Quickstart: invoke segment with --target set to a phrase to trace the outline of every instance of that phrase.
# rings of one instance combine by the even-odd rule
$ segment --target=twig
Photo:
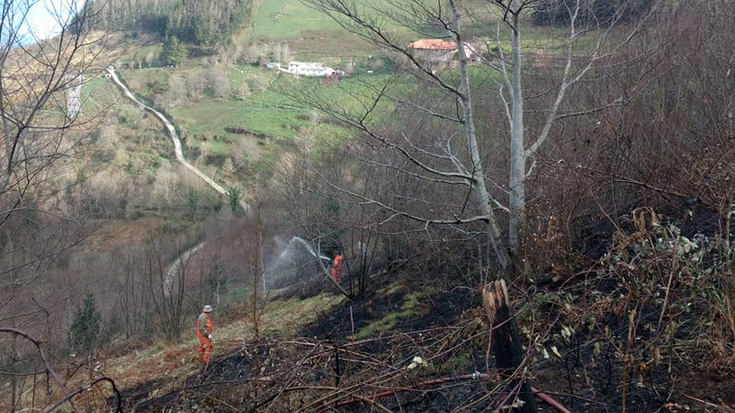
[[[351,329],[351,333],[353,337],[355,333],[355,327],[353,313],[353,308],[354,307],[350,306],[350,313]]]
[[[76,407],[71,399],[68,391],[65,387],[64,384],[58,375],[52,368],[41,346],[41,342],[39,340],[35,339],[27,333],[21,330],[13,328],[0,328],[0,333],[8,333],[20,336],[31,342],[36,348],[45,367],[47,372],[51,375],[66,397],[62,401],[68,402],[72,408],[73,411],[77,411]]]
[[[658,322],[657,326],[657,330],[660,330],[661,326],[669,300],[670,293],[673,280],[676,270],[678,254],[678,246],[680,237],[676,236],[674,240],[674,245],[672,253],[672,262],[667,284],[664,300]]]
[[[103,377],[94,381],[87,386],[83,386],[71,393],[66,395],[64,398],[58,401],[53,405],[43,412],[45,413],[49,413],[55,410],[61,406],[66,402],[71,402],[71,398],[78,394],[83,392],[88,391],[94,386],[99,383],[105,381],[111,384],[116,396],[117,400],[117,406],[116,413],[123,413],[122,406],[122,400],[121,395],[115,383],[111,378]]]
[[[629,322],[628,335],[625,354],[623,362],[622,381],[622,413],[626,413],[626,401],[627,379],[627,372],[630,354],[632,343],[635,337],[635,320],[637,309],[637,304],[636,307],[630,312],[629,317]]]
[[[692,400],[706,405],[712,407],[719,409],[721,406],[695,397],[684,394],[684,396]]]
[[[491,375],[486,373],[481,373],[477,372],[473,374],[435,379],[433,379],[417,383],[409,387],[399,387],[381,392],[368,396],[355,396],[354,398],[336,403],[328,403],[316,413],[323,413],[334,407],[339,407],[356,403],[361,401],[372,400],[379,398],[417,389],[418,388],[458,381],[477,380],[487,380],[491,379]],[[559,413],[573,413],[564,407],[546,394],[533,387],[531,389],[532,393],[540,398],[556,409]]]

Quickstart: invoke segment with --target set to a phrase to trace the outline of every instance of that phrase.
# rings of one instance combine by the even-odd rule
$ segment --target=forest
[[[214,47],[231,44],[233,37],[249,25],[255,3],[253,0],[96,0],[87,2],[84,6],[90,8],[89,14],[94,17],[91,22],[95,29],[115,31],[129,30],[140,30],[165,37],[174,36],[185,42],[204,47]]]

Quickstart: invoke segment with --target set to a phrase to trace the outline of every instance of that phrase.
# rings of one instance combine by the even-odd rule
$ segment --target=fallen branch
[[[370,395],[371,396],[357,396],[351,399],[335,403],[333,402],[327,403],[319,410],[315,413],[323,413],[331,409],[369,400],[374,400],[378,398],[394,395],[405,392],[415,390],[421,387],[460,381],[475,380],[490,380],[491,374],[477,372],[472,374],[442,378],[427,380],[408,387],[399,387]],[[531,388],[532,393],[561,413],[573,413],[567,409],[551,397],[535,388]]]
[[[104,381],[109,382],[112,386],[114,392],[117,399],[117,406],[116,413],[123,413],[122,406],[122,400],[121,395],[115,383],[111,378],[104,377],[94,381],[87,386],[84,386],[69,394],[68,394],[62,399],[58,401],[48,409],[43,412],[45,413],[49,413],[55,410],[61,406],[67,401],[71,402],[71,398],[79,394],[90,390],[94,386],[99,383]]]
[[[223,389],[227,389],[244,384],[258,382],[274,384],[278,382],[267,377],[262,378],[234,380],[211,382],[188,386],[176,389],[157,397],[146,400],[136,405],[136,408],[145,408],[155,403],[160,400],[163,400],[171,396],[176,395],[176,398],[166,405],[169,406],[180,397],[183,392],[190,390],[194,390],[206,387],[224,385]]]
[[[573,413],[567,409],[555,400],[546,394],[533,387],[531,389],[534,395],[535,395],[548,404],[554,408],[560,413]]]

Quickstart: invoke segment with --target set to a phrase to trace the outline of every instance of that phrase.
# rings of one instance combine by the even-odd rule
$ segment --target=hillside
[[[733,42],[735,7],[726,2],[565,2],[264,0],[93,0],[59,20],[63,35],[27,44],[14,20],[8,20],[11,46],[0,53],[0,110],[5,123],[0,175],[0,392],[1,411],[246,412],[629,412],[734,411],[735,274],[735,168],[732,59],[722,53]],[[213,331],[195,331],[205,312],[212,319]]]

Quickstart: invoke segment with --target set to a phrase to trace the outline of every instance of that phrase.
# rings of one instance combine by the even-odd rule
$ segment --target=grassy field
[[[269,39],[285,39],[301,37],[304,31],[333,31],[341,29],[338,24],[325,16],[320,12],[305,5],[299,0],[262,0],[254,19],[255,25],[253,35],[260,38]]]
[[[273,77],[267,90],[253,93],[246,100],[206,98],[195,104],[175,109],[173,114],[178,123],[193,133],[211,136],[217,135],[237,137],[225,130],[229,128],[241,128],[257,133],[287,140],[293,139],[300,128],[312,125],[313,121],[309,119],[315,110],[308,108],[308,103],[300,100],[298,95],[303,94],[333,102],[342,108],[349,109],[358,105],[356,98],[359,90],[365,87],[365,82],[377,83],[387,80],[386,75],[376,75],[369,78],[363,77],[350,78],[329,86],[319,86],[319,79],[298,78],[285,74]]]
[[[395,65],[355,36],[348,33],[329,17],[305,5],[299,0],[262,0],[256,12],[250,40],[256,44],[288,44],[292,51],[292,59],[317,60],[338,67],[349,61],[355,62],[352,75],[334,85],[320,86],[319,79],[299,78],[250,65],[234,65],[225,67],[232,95],[216,98],[209,93],[166,110],[185,138],[187,157],[205,156],[203,161],[220,167],[227,156],[237,159],[246,158],[251,166],[264,158],[275,159],[283,146],[291,144],[301,136],[307,136],[310,142],[337,142],[350,132],[319,115],[309,100],[329,102],[341,110],[358,113],[364,110],[371,87],[390,81],[393,95],[411,94],[416,89],[415,80],[404,74],[396,74]],[[209,70],[199,58],[191,58],[183,67],[176,69],[158,68],[139,70],[126,70],[121,73],[132,90],[150,103],[157,95],[165,93],[174,73],[185,79],[190,74]],[[549,34],[548,29],[527,27],[524,44],[554,46],[556,32]],[[126,59],[132,59],[132,53],[139,60],[150,53],[154,55],[160,53],[160,44],[148,38],[139,40],[139,48],[126,44]],[[390,35],[408,42],[424,36],[389,20],[384,20],[382,25]],[[499,76],[485,67],[471,66],[474,88],[481,90],[492,85],[492,77]],[[478,19],[466,18],[465,27],[474,36],[494,36],[496,26],[491,27]],[[368,15],[376,15],[375,10],[385,6],[388,0],[377,0],[363,3]],[[128,109],[121,109],[120,120],[131,128],[130,134],[139,133],[132,129],[134,115]],[[487,4],[477,0],[466,3],[468,8],[478,11]],[[245,82],[250,93],[244,98],[235,97]],[[457,83],[456,71],[450,70],[444,73],[451,83]],[[101,88],[105,79],[92,81],[90,88]],[[93,98],[89,98],[88,106],[100,106]],[[391,104],[380,107],[390,110]]]
[[[247,81],[251,95],[243,100],[233,97],[216,98],[205,94],[200,100],[183,105],[169,111],[176,126],[180,129],[188,147],[198,148],[203,155],[230,156],[237,149],[247,148],[249,159],[256,162],[265,153],[293,141],[301,134],[307,134],[319,141],[330,142],[351,132],[325,120],[328,116],[319,113],[313,106],[313,102],[328,103],[339,110],[361,115],[375,91],[389,82],[392,94],[410,93],[415,87],[415,80],[407,75],[396,74],[390,64],[383,64],[371,74],[357,74],[334,84],[324,86],[319,84],[320,79],[297,77],[252,66],[235,66],[228,69],[227,73],[230,86],[234,90]],[[136,94],[150,97],[156,84],[164,83],[173,72],[168,69],[148,69],[141,71],[126,71],[122,74]],[[493,74],[487,67],[473,66],[470,71],[476,85],[490,84]],[[183,75],[203,68],[193,66],[185,69],[177,69],[178,74]],[[452,83],[457,83],[456,72],[446,71],[446,76]],[[390,104],[385,103],[380,109],[390,110]]]
[[[305,5],[299,0],[263,0],[255,14],[253,36],[255,41],[263,43],[274,43],[281,42],[288,43],[292,50],[294,59],[317,60],[328,62],[334,62],[345,61],[351,58],[359,58],[375,54],[376,50],[364,41],[342,29],[339,24],[321,12]],[[409,42],[419,36],[413,30],[396,24],[392,22],[386,22],[384,28],[387,34],[403,41]],[[381,0],[371,0],[365,10],[367,15],[375,15],[369,8],[379,8],[385,6],[385,2]]]
[[[229,136],[235,139],[238,135],[225,131],[229,128],[244,129],[259,134],[288,139],[293,139],[296,129],[306,123],[299,116],[306,112],[289,102],[286,97],[270,90],[255,92],[247,100],[241,100],[206,97],[195,104],[189,105],[175,109],[172,113],[178,125],[194,134],[211,137],[216,136]]]
[[[226,157],[245,160],[251,172],[260,170],[276,159],[283,146],[291,145],[299,136],[308,136],[311,144],[329,144],[340,140],[351,132],[328,121],[298,95],[330,102],[343,110],[362,109],[358,98],[368,84],[381,84],[389,79],[392,68],[388,65],[372,74],[352,77],[326,87],[319,84],[320,79],[296,77],[251,66],[232,66],[227,69],[228,81],[233,92],[246,82],[252,93],[244,99],[231,96],[216,98],[206,92],[199,100],[188,102],[167,111],[185,141],[185,155],[192,160],[202,156],[205,163],[221,166]],[[152,102],[157,89],[166,89],[170,78],[174,74],[184,77],[208,68],[193,64],[187,67],[174,70],[162,68],[138,70],[124,70],[119,73],[134,93]],[[143,118],[143,113],[123,101],[116,109],[121,131],[120,137],[132,142],[132,137],[141,131],[139,120]],[[157,153],[161,154],[159,145],[170,146],[170,141],[161,135]],[[95,89],[106,87],[104,80],[94,82]],[[147,151],[144,141],[134,139],[145,146],[136,149],[137,153]],[[161,126],[147,121],[143,129]],[[153,160],[141,156],[135,156],[142,161],[150,164]],[[246,179],[246,176],[231,176],[230,179]],[[121,148],[128,147],[126,142]]]
[[[96,112],[111,104],[115,94],[113,89],[109,86],[107,80],[102,76],[91,79],[85,83],[82,88],[81,100],[83,104],[83,113]]]
[[[335,21],[320,11],[307,6],[300,0],[263,0],[256,11],[252,33],[252,37],[255,42],[268,44],[285,43],[289,45],[292,51],[294,60],[316,60],[332,63],[344,62],[352,58],[357,59],[381,53],[371,45],[357,36],[347,32]],[[491,45],[495,43],[497,24],[500,17],[497,10],[481,0],[469,0],[462,5],[465,9],[463,25],[468,39],[477,38],[489,39]],[[379,18],[380,26],[386,34],[401,43],[407,43],[430,35],[434,29],[424,26],[418,32],[391,19]],[[553,37],[564,33],[564,29],[539,28],[527,23],[524,27],[524,44],[529,48],[557,46],[560,42]],[[365,16],[372,17],[381,16],[384,11],[390,12],[391,7],[386,0],[365,0],[361,7]],[[507,43],[503,32],[503,45]]]
[[[301,37],[310,32],[342,32],[343,30],[339,24],[322,12],[306,5],[300,0],[263,0],[260,5],[255,16],[253,35],[259,38],[270,39],[285,39]],[[390,10],[390,3],[384,0],[365,1],[358,7],[364,16],[376,16],[378,10]],[[381,25],[388,34],[397,36],[406,35],[415,35],[415,31],[391,21],[386,21]]]

